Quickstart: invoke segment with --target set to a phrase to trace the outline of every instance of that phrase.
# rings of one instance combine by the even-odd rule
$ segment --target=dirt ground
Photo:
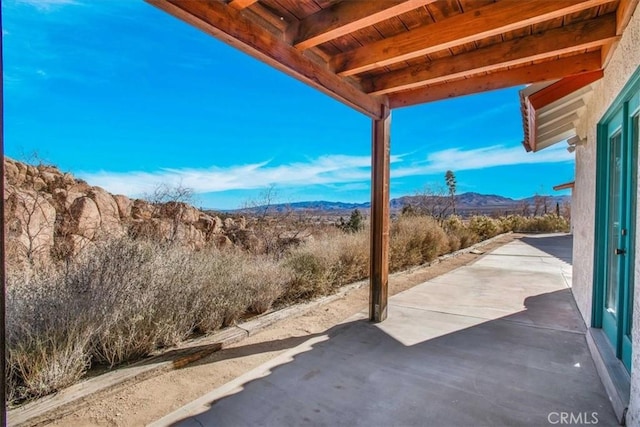
[[[56,426],[141,426],[158,419],[191,401],[253,369],[281,353],[302,343],[311,335],[323,332],[360,311],[366,310],[368,303],[368,287],[353,290],[343,297],[315,308],[299,316],[282,320],[259,333],[183,368],[165,373],[127,387],[119,391],[93,397],[74,412],[50,424]],[[459,267],[472,263],[482,255],[468,253],[447,259],[431,266],[414,268],[410,270],[392,275],[390,279],[390,294],[396,294]],[[487,252],[520,236],[511,234],[500,237],[484,246],[479,250]]]

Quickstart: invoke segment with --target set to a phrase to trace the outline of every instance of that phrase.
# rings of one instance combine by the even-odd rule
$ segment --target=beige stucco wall
[[[578,135],[587,137],[587,143],[576,150],[576,185],[573,195],[574,242],[573,255],[573,292],[577,303],[587,325],[591,325],[591,309],[593,276],[594,232],[596,141],[596,125],[613,102],[631,76],[640,65],[640,6],[635,12],[610,62],[605,70],[603,78],[594,85],[594,93],[587,105],[587,110],[578,127]],[[638,250],[635,265],[635,280],[633,341],[634,351],[631,374],[631,400],[627,420],[627,426],[640,427],[640,250]],[[640,248],[640,238],[636,232],[636,247]],[[640,228],[640,214],[636,223]]]

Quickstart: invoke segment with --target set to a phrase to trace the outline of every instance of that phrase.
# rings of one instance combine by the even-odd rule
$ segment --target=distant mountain
[[[515,213],[522,212],[527,205],[532,213],[537,204],[539,208],[543,210],[546,201],[547,211],[554,211],[557,204],[561,205],[570,202],[570,196],[534,196],[522,199],[514,199],[498,195],[490,195],[471,192],[466,192],[455,196],[457,212],[463,215],[468,215],[478,213],[491,213],[495,212],[508,213]],[[278,204],[240,209],[228,212],[240,213],[244,212],[253,214],[266,211],[270,213],[294,212],[325,213],[340,215],[358,209],[366,213],[370,208],[370,202],[358,203],[333,202],[329,201],[305,201],[285,204]],[[405,206],[436,205],[447,206],[451,202],[448,196],[407,196],[391,199],[390,206],[392,212],[401,210]]]

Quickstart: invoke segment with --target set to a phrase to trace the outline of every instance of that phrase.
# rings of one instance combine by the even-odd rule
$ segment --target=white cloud
[[[353,185],[357,183],[367,183],[370,179],[370,156],[327,155],[304,162],[276,165],[266,162],[226,167],[213,167],[205,169],[163,169],[152,172],[139,171],[120,173],[111,172],[83,173],[77,174],[91,184],[100,186],[111,192],[135,196],[150,192],[160,184],[173,186],[180,185],[193,189],[197,193],[223,192],[229,190],[246,190],[264,188],[271,185],[283,188],[316,185]],[[406,155],[391,156],[392,168],[391,177],[395,178],[434,174],[439,174],[448,169],[456,171],[469,170],[530,163],[553,163],[571,161],[574,157],[562,149],[549,149],[536,154],[526,153],[520,145],[515,147],[493,146],[471,150],[449,149],[431,153],[425,161],[403,166]]]
[[[35,7],[38,11],[47,12],[52,11],[52,10],[61,6],[72,5],[76,5],[81,4],[76,0],[15,0],[16,3],[20,4],[24,4]]]
[[[87,173],[79,173],[78,175],[93,185],[98,185],[112,192],[130,195],[137,195],[151,191],[162,183],[169,185],[181,185],[191,188],[197,193],[205,193],[235,190],[264,188],[270,185],[276,185],[280,187],[297,187],[311,185],[325,185],[346,182],[361,182],[369,179],[370,175],[369,169],[370,161],[368,156],[327,155],[308,161],[273,166],[268,162],[234,166],[224,168],[216,167],[205,169],[165,169],[155,172],[143,172],[113,173],[109,172]],[[393,162],[399,161],[399,157],[393,156]]]
[[[561,145],[550,148],[537,153],[527,153],[522,146],[508,146],[498,145],[468,150],[464,150],[457,148],[443,150],[429,154],[426,161],[392,171],[392,177],[400,177],[418,175],[426,175],[434,173],[440,173],[449,169],[454,171],[473,170],[502,166],[542,163],[555,163],[572,161],[574,157]]]

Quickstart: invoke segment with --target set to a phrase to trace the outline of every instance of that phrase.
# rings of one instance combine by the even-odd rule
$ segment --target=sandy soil
[[[74,412],[48,425],[61,426],[142,426],[161,417],[271,359],[279,354],[304,342],[310,335],[324,332],[349,317],[367,308],[369,290],[365,287],[353,291],[341,298],[313,309],[297,317],[285,319],[259,333],[181,369],[165,373],[127,387],[119,391],[93,397]],[[420,267],[392,275],[390,279],[390,291],[393,295],[459,267],[472,263],[482,255],[469,253],[448,259],[428,267]],[[485,253],[514,239],[518,235],[505,235],[481,248]]]

